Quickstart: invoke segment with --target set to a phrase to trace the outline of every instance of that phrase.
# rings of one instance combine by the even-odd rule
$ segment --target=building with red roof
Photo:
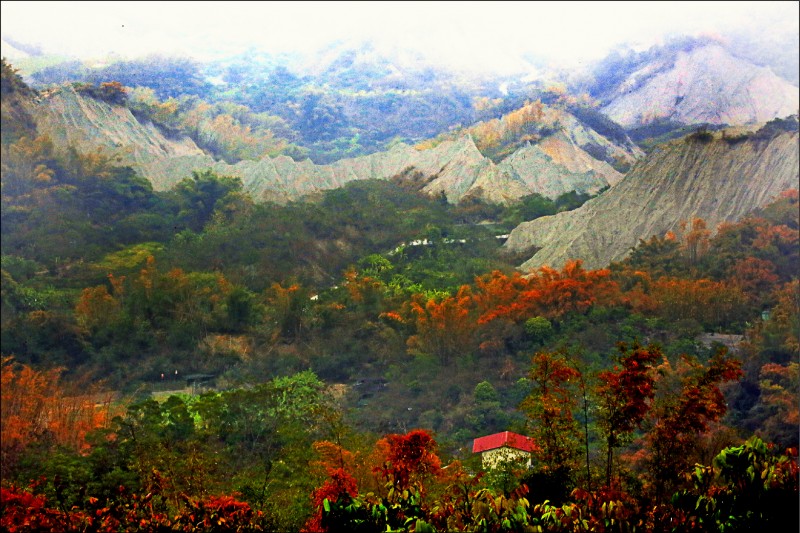
[[[529,467],[531,463],[531,454],[539,448],[532,438],[515,433],[507,431],[478,438],[474,440],[473,447],[473,453],[481,453],[483,464],[485,468],[492,468],[502,461],[518,461],[525,462]]]

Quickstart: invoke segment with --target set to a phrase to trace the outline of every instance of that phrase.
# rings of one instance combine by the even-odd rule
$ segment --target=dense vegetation
[[[6,107],[26,86],[3,68],[4,121],[18,120],[2,146],[2,492],[0,526],[15,531],[221,530],[400,531],[739,531],[797,527],[798,366],[798,194],[792,190],[744,220],[709,229],[703,220],[688,221],[682,231],[642,241],[625,261],[602,270],[585,270],[578,261],[520,276],[495,237],[517,222],[579,206],[586,199],[570,194],[554,202],[534,196],[506,210],[473,202],[457,206],[419,195],[403,179],[358,182],[290,205],[256,204],[242,192],[241,181],[201,170],[166,192],[155,192],[146,179],[95,154],[59,150]],[[530,470],[515,462],[487,472],[469,449],[472,438],[508,429],[532,436],[538,445]],[[527,124],[504,117],[495,126]],[[107,98],[120,93],[106,85]]]
[[[59,63],[35,71],[31,77],[38,87],[68,82],[97,87],[112,80],[132,89],[129,104],[134,111],[167,129],[179,130],[190,135],[203,148],[228,161],[283,153],[298,158],[309,156],[318,163],[375,152],[398,140],[415,141],[434,136],[451,124],[474,122],[476,115],[473,99],[486,93],[497,93],[480,82],[461,83],[432,69],[412,70],[392,76],[390,64],[365,62],[352,51],[346,51],[333,62],[314,74],[305,74],[286,68],[292,64],[278,58],[251,54],[205,65],[188,59],[155,56],[137,60],[116,61],[102,68],[90,68],[78,62]],[[249,139],[249,148],[224,144],[239,145]]]
[[[482,154],[498,162],[526,142],[535,142],[560,130],[567,114],[621,146],[632,145],[624,130],[600,114],[587,94],[577,98],[567,95],[561,87],[530,83],[501,83],[504,87],[520,85],[510,92],[499,93],[496,81],[466,78],[421,65],[398,71],[396,66],[376,56],[347,50],[329,64],[310,69],[312,74],[284,59],[254,54],[206,65],[183,58],[150,57],[138,60],[118,60],[103,68],[91,68],[78,62],[66,62],[39,68],[29,76],[39,89],[51,89],[54,84],[70,83],[84,95],[127,106],[140,120],[153,122],[168,135],[188,135],[206,152],[229,163],[283,154],[298,160],[308,157],[320,164],[388,149],[396,143],[403,142],[429,146],[470,133]],[[626,171],[628,163],[615,160],[600,145],[588,144],[593,156]],[[108,90],[124,86],[125,93]]]

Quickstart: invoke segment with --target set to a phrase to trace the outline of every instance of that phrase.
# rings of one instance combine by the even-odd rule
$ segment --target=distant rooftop
[[[478,453],[506,446],[528,452],[532,452],[539,448],[533,439],[513,432],[506,431],[478,438],[474,440],[473,449],[473,453]]]

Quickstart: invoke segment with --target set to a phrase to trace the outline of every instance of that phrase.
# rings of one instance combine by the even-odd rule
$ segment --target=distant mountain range
[[[236,61],[216,64],[221,86],[257,88],[237,95],[258,100],[280,86],[283,90],[270,109],[285,108],[300,117],[306,104],[311,117],[323,108],[335,111],[328,120],[333,137],[320,139],[321,144],[357,143],[360,135],[354,125],[341,131],[336,124],[347,116],[365,118],[359,128],[381,121],[383,111],[396,122],[417,120],[439,135],[422,149],[391,139],[390,127],[377,140],[390,148],[323,164],[284,156],[245,159],[233,164],[216,160],[188,137],[137,118],[128,108],[80,95],[70,85],[49,88],[22,103],[4,104],[4,116],[31,116],[38,133],[48,135],[61,150],[71,146],[83,152],[100,150],[149,179],[156,189],[168,189],[195,170],[210,168],[220,175],[238,176],[256,201],[285,202],[361,179],[403,179],[420,190],[453,203],[472,198],[507,205],[535,192],[551,199],[567,192],[592,193],[611,188],[578,210],[527,222],[513,231],[506,246],[511,251],[532,254],[522,267],[529,270],[544,264],[559,265],[571,258],[583,258],[588,267],[599,267],[624,257],[639,240],[674,229],[682,221],[701,216],[712,227],[725,220],[735,220],[768,201],[784,189],[798,188],[798,128],[769,129],[753,134],[760,124],[775,118],[795,115],[800,105],[798,88],[770,70],[733,54],[716,40],[694,40],[629,56],[610,58],[595,69],[595,78],[581,86],[592,99],[573,96],[557,88],[529,92],[542,100],[542,124],[528,123],[490,155],[473,133],[483,131],[493,135],[524,98],[518,93],[499,98],[496,86],[482,109],[469,100],[470,90],[446,95],[447,79],[422,69],[408,74],[405,63],[389,63],[372,49],[359,54],[335,49],[313,66],[311,78],[301,78],[273,64],[266,84],[259,88],[255,69]],[[656,147],[646,158],[625,132],[660,123],[675,125],[750,125],[751,133],[743,135],[741,130],[704,131]],[[451,99],[455,110],[440,116],[483,117],[483,122],[432,124],[415,110],[435,109],[435,98]],[[426,79],[438,88],[432,92],[423,90]],[[334,82],[333,88],[316,83],[328,77]],[[317,98],[328,103],[314,107]],[[348,153],[338,148],[329,153]]]
[[[797,111],[800,100],[797,89],[765,67],[758,67],[733,57],[721,47],[712,45],[679,54],[673,66],[659,71],[657,65],[651,65],[626,79],[602,110],[608,117],[626,127],[634,127],[662,119],[688,124],[701,123],[738,125],[764,122],[773,118],[786,116]]]
[[[686,124],[738,125],[765,122],[771,119],[796,114],[800,105],[800,90],[788,81],[776,75],[770,68],[756,65],[732,54],[720,44],[713,42],[693,42],[690,46],[669,48],[651,52],[642,59],[631,58],[627,62],[620,59],[607,65],[607,69],[617,68],[614,73],[601,71],[601,79],[590,89],[601,102],[601,111],[614,121],[629,129],[661,121]]]
[[[417,182],[422,179],[421,190],[432,195],[444,194],[453,204],[468,195],[494,203],[508,203],[535,192],[552,199],[565,192],[594,193],[619,181],[623,176],[609,164],[590,155],[583,147],[593,147],[632,161],[643,154],[629,141],[621,146],[601,135],[565,111],[551,110],[559,119],[560,127],[535,144],[527,143],[498,164],[483,156],[467,134],[424,151],[400,143],[388,151],[349,159],[343,159],[328,165],[316,165],[308,160],[297,162],[287,156],[267,157],[257,161],[245,160],[232,165],[215,160],[205,153],[188,137],[168,137],[149,122],[142,123],[126,108],[79,95],[69,85],[46,93],[30,106],[40,132],[47,134],[61,147],[73,146],[82,151],[102,150],[121,164],[130,165],[151,181],[156,189],[168,189],[195,170],[210,168],[219,174],[242,177],[246,190],[256,199],[284,202],[321,190],[339,187],[352,180],[377,178],[384,179],[403,174],[415,176]]]
[[[195,95],[207,101],[232,101],[249,106],[254,112],[278,115],[289,123],[302,145],[314,146],[312,156],[316,162],[329,162],[337,158],[325,143],[335,138],[354,139],[363,146],[358,155],[384,149],[398,137],[415,142],[431,137],[456,126],[496,117],[540,93],[569,80],[572,91],[588,93],[610,119],[629,129],[655,123],[732,125],[753,124],[797,113],[800,97],[795,78],[786,66],[792,53],[784,50],[778,62],[768,60],[777,54],[778,47],[763,49],[741,38],[732,39],[680,38],[642,52],[614,52],[585,73],[537,70],[531,63],[529,73],[491,78],[485,75],[470,75],[438,68],[416,52],[377,46],[369,42],[338,42],[312,55],[272,54],[257,50],[203,64],[185,59],[112,60],[90,64],[30,54],[36,51],[5,40],[2,47],[24,65],[25,79],[42,87],[49,83],[118,81],[128,86],[151,86],[161,99],[179,94]],[[487,112],[478,112],[473,105],[476,97],[501,101]]]

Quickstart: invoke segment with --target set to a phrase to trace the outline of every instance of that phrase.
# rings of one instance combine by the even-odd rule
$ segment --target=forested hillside
[[[660,148],[641,163],[642,150],[586,100],[552,91],[533,91],[522,102],[478,100],[460,89],[439,93],[443,81],[434,75],[401,90],[381,86],[385,73],[370,75],[360,57],[327,66],[337,98],[278,67],[261,70],[241,59],[212,66],[229,84],[210,86],[193,63],[122,62],[97,70],[40,71],[39,81],[80,82],[62,89],[31,90],[6,61],[2,66],[2,404],[0,528],[16,531],[728,531],[797,529],[800,321],[798,190],[781,175],[760,190],[759,200],[741,201],[734,216],[709,219],[693,216],[639,236],[629,252],[587,265],[576,253],[557,265],[533,264],[524,275],[515,268],[537,250],[502,245],[518,224],[577,219],[631,184],[669,191],[683,183],[678,172],[664,172],[662,185],[639,168],[668,168],[659,149],[690,167],[714,150],[736,154],[736,168],[758,168],[758,153],[798,135],[776,120],[749,137],[717,139],[704,130]],[[386,146],[397,127],[407,127],[418,151],[443,149],[466,137],[484,166],[504,170],[520,183],[545,183],[502,203],[477,194],[449,195],[445,187],[468,175],[463,159],[428,175],[412,167],[374,179],[351,179],[276,202],[251,195],[245,179],[219,170],[281,155],[312,183],[312,162],[296,163],[310,153],[318,164],[364,154]],[[138,154],[179,151],[179,146],[224,165],[187,170],[173,187],[155,187]],[[526,435],[535,442],[531,465],[511,460],[491,469],[471,450],[474,439],[506,430]],[[136,137],[130,159],[88,146],[104,133],[104,139]],[[647,205],[618,214],[628,226],[647,224]],[[61,116],[31,110],[52,101],[72,102]],[[103,122],[120,128],[99,133],[85,125]],[[387,126],[366,134],[388,108]],[[365,85],[354,94],[352,76]]]

